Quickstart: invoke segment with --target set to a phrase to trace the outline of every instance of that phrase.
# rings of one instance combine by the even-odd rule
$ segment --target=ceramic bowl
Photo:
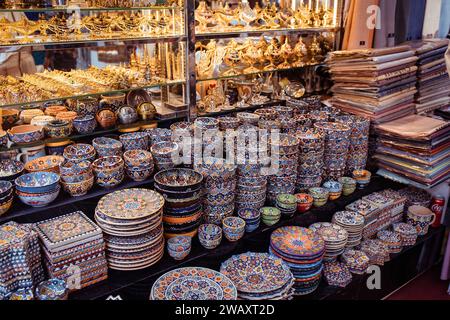
[[[141,169],[131,168],[127,166],[125,166],[125,172],[129,178],[133,180],[134,181],[144,181],[148,179],[152,174],[154,170],[154,165],[150,166],[150,164],[147,168]]]
[[[145,133],[149,136],[150,144],[152,146],[160,142],[170,142],[172,138],[172,132],[170,129],[162,128],[152,128],[150,129],[145,129],[144,132]]]
[[[30,123],[31,125],[35,125],[44,127],[49,123],[56,119],[52,116],[44,115],[40,116],[37,116],[32,119]]]
[[[260,119],[260,116],[256,114],[252,113],[244,112],[240,112],[236,114],[236,117],[240,120],[242,124],[248,124],[257,125]]]
[[[218,129],[219,127],[219,120],[215,118],[211,117],[200,117],[194,120],[194,128],[196,128],[202,130],[211,130]]]
[[[235,174],[236,170],[236,165],[229,163],[223,158],[205,157],[202,162],[194,165],[195,170],[201,173],[205,177],[209,177],[214,179],[218,179],[225,180],[232,178]]]
[[[44,111],[45,115],[47,115],[55,117],[61,112],[68,112],[67,107],[60,105],[56,105],[52,106],[48,106]]]
[[[260,108],[262,109],[255,110],[254,114],[258,115],[259,116],[261,120],[274,120],[276,119],[278,115],[276,110],[272,108]]]
[[[177,155],[179,151],[179,146],[177,143],[171,142],[160,142],[151,146],[151,153],[152,153],[154,157],[162,158],[171,159],[173,155]]]
[[[93,187],[94,183],[94,176],[91,177],[85,180],[83,180],[79,182],[70,183],[62,181],[62,185],[65,191],[74,197],[81,196],[85,195]]]
[[[228,217],[222,220],[223,227],[223,232],[228,241],[232,242],[237,241],[242,238],[245,232],[245,227],[246,223],[245,222],[242,218],[236,217]]]
[[[85,116],[80,116],[76,117],[73,121],[73,126],[77,133],[81,134],[85,134],[94,132],[97,126],[97,123],[94,116],[92,115],[83,115]]]
[[[90,161],[94,161],[96,155],[96,151],[92,145],[81,143],[77,143],[79,144],[75,144],[67,146],[64,150],[63,155],[66,160],[74,162],[80,162],[86,160]]]
[[[243,219],[246,223],[245,227],[245,231],[249,233],[254,231],[259,227],[260,223],[260,213],[259,209],[253,208],[242,208],[237,211],[239,217]]]
[[[330,181],[326,181],[323,185],[323,187],[329,191],[329,200],[335,200],[339,198],[341,196],[343,187],[341,183],[337,181],[329,180]]]
[[[337,180],[343,185],[342,194],[345,196],[347,196],[353,193],[356,189],[356,180],[350,177],[342,177]]]
[[[76,119],[78,116],[77,112],[73,111],[67,111],[63,112],[59,112],[56,116],[56,120],[64,120],[69,122],[72,123],[74,119]]]
[[[16,109],[3,109],[2,112],[2,125],[4,129],[10,129],[18,120],[19,122],[19,111]]]
[[[38,284],[35,291],[35,295],[38,300],[47,300],[51,301],[56,300],[68,300],[68,290],[66,284],[64,280],[56,279],[49,279],[49,280],[42,282]]]
[[[14,194],[12,191],[12,195],[7,198],[0,200],[0,216],[6,213],[11,208],[14,198]]]
[[[44,138],[44,130],[42,126],[26,125],[20,125],[11,128],[7,131],[9,138],[13,143],[18,144],[26,144],[36,142]]]
[[[73,126],[72,123],[66,120],[60,120],[56,119],[51,121],[44,127],[44,131],[47,137],[52,138],[62,138],[70,136],[73,130]]]
[[[371,172],[367,170],[354,170],[352,173],[353,179],[356,181],[358,188],[363,188],[369,184],[370,182],[371,176]]]
[[[260,209],[261,217],[263,223],[269,226],[271,226],[279,222],[279,221],[281,217],[281,211],[278,209],[274,207],[264,207]]]
[[[203,181],[203,177],[200,173],[190,169],[179,168],[169,169],[170,170],[161,171],[156,174],[154,178],[156,184],[162,188],[169,191],[182,191],[187,192],[197,190],[201,187]]]
[[[139,120],[137,110],[130,106],[120,106],[116,113],[116,116],[120,124],[131,124]]]
[[[16,192],[20,200],[25,204],[34,207],[42,207],[46,206],[52,202],[58,197],[60,191],[60,187],[58,184],[55,189],[51,190],[52,191],[44,192],[32,193],[19,191],[17,187]]]
[[[297,210],[301,213],[303,213],[307,211],[312,207],[313,201],[314,200],[312,196],[308,194],[304,193],[299,193],[295,195],[297,200]]]
[[[115,156],[110,156],[104,157],[98,159],[93,162],[92,167],[98,184],[103,187],[113,187],[119,185],[123,181],[124,175],[124,162],[122,158]]]
[[[126,151],[123,155],[123,158],[125,162],[125,165],[129,167],[147,167],[151,164],[153,164],[153,159],[152,155],[149,151],[136,149],[138,150],[130,150]]]
[[[313,197],[313,202],[314,206],[319,207],[325,205],[328,200],[329,196],[329,192],[327,189],[319,187],[313,187],[308,190],[309,194]]]
[[[70,183],[74,183],[83,181],[88,179],[93,176],[92,166],[90,161],[85,160],[80,162],[66,161],[61,164],[59,169],[61,178],[63,182]]]
[[[13,184],[9,181],[0,181],[0,200],[10,195],[13,187]]]
[[[227,130],[228,129],[237,129],[240,125],[241,123],[239,119],[234,117],[220,117],[218,118],[219,124],[219,129],[223,131]]]
[[[65,161],[64,157],[56,155],[51,155],[49,156],[45,156],[37,158],[33,160],[29,161],[25,164],[25,170],[29,172],[35,172],[39,171],[44,172],[50,172],[59,173],[59,166]]]
[[[142,132],[132,132],[134,133],[130,133],[124,134],[120,136],[120,140],[122,144],[125,151],[132,150],[148,150],[149,148],[149,139],[148,135]]]
[[[14,180],[21,175],[24,169],[24,165],[21,161],[15,160],[1,160],[0,163],[0,180],[5,180],[12,181]]]
[[[117,117],[113,111],[108,109],[104,109],[97,112],[95,117],[99,125],[104,129],[113,128],[116,124]]]
[[[15,179],[16,190],[27,193],[33,193],[37,194],[42,193],[54,191],[59,185],[60,177],[59,175],[53,172],[34,172],[32,173],[25,174]]]
[[[182,260],[188,256],[191,250],[192,237],[188,236],[177,236],[167,240],[167,246],[168,252],[171,257],[176,260]]]
[[[24,124],[30,124],[33,118],[39,116],[43,116],[44,114],[44,112],[40,109],[29,109],[27,110],[23,110],[20,114],[20,121],[21,119]]]
[[[123,146],[121,142],[115,139],[104,137],[98,137],[100,138],[95,138],[92,140],[92,144],[94,147],[99,157],[112,156],[122,156],[122,152]]]
[[[198,236],[199,240],[203,247],[207,249],[213,249],[219,246],[222,239],[222,229],[221,227],[214,224],[203,224],[199,226],[198,231]]]

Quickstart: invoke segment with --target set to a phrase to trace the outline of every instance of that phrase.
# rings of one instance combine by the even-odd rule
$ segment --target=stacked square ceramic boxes
[[[275,205],[278,194],[294,194],[297,178],[299,140],[294,136],[286,134],[280,134],[278,139],[271,138],[270,146],[272,165],[270,168],[274,170],[268,178],[268,182],[267,199],[270,204]],[[278,162],[278,168],[276,163],[273,162]]]
[[[363,199],[360,199],[346,206],[346,210],[351,211],[357,212],[359,214],[364,217],[363,238],[369,238],[376,234],[378,230],[378,222],[377,224],[378,216],[380,211],[378,206],[374,204]]]
[[[320,186],[322,182],[323,168],[324,144],[324,134],[320,129],[304,127],[297,129],[296,137],[299,141],[299,147],[298,168],[296,186],[296,193],[306,192],[310,188]]]
[[[44,280],[44,273],[42,268],[39,241],[37,233],[28,225],[21,225],[14,222],[10,222],[0,226],[0,300],[9,298],[12,293],[20,289],[27,290],[31,290],[40,282]]]
[[[393,201],[390,205],[390,224],[394,224],[395,223],[400,222],[403,220],[403,216],[405,205],[407,199],[403,196],[397,191],[390,189],[386,189],[382,191],[379,193]]]
[[[95,210],[95,220],[104,233],[107,259],[109,268],[117,270],[127,271],[143,269],[156,263],[162,258],[164,251],[164,242],[162,221],[163,207],[165,202],[163,196],[152,190],[136,188],[116,191],[101,198]]]
[[[44,261],[50,278],[57,278],[62,280],[66,280],[73,275],[80,274],[79,283],[75,281],[70,289],[80,289],[101,281],[107,278],[107,264],[105,256],[105,245],[101,229],[93,222],[85,216],[82,212],[78,211],[62,216],[43,221],[35,224],[35,229],[38,233],[41,241],[44,255]]]
[[[350,141],[350,135],[351,131],[350,127],[344,124],[335,122],[316,122],[314,127],[324,131],[325,135],[324,167],[324,172],[323,176],[324,180],[337,180],[345,174],[346,164]]]
[[[380,193],[376,192],[362,198],[364,200],[369,202],[374,205],[378,207],[379,211],[378,216],[376,222],[376,227],[378,231],[388,227],[390,225],[392,204],[394,203],[393,199],[385,197]]]

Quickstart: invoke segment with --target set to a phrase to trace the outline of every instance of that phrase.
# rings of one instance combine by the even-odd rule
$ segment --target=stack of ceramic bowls
[[[180,235],[195,236],[197,229],[201,222],[202,218],[202,186],[203,176],[194,170],[182,168],[175,168],[158,172],[154,177],[155,183],[155,190],[162,194],[165,199],[164,212],[163,218],[165,235],[168,238]]]
[[[368,154],[369,143],[369,139],[370,119],[365,118],[352,115],[343,115],[341,116],[337,116],[335,120],[338,122],[348,125],[351,129],[350,140],[350,144],[349,148],[347,161],[346,166],[346,171],[348,174],[352,172],[357,169],[364,169],[366,166]]]
[[[180,143],[183,139],[185,137],[193,137],[194,135],[194,125],[190,122],[180,121],[182,122],[178,122],[174,123],[170,126],[170,130],[172,131],[172,135],[171,139],[173,142]]]
[[[16,178],[15,183],[16,192],[20,200],[27,205],[34,207],[43,207],[49,204],[55,200],[59,194],[60,190],[60,184],[59,186],[60,177],[58,174],[51,172],[35,172],[29,173]]]
[[[123,146],[121,142],[117,140],[111,138],[103,137],[98,137],[100,138],[95,138],[92,140],[92,144],[96,151],[99,157],[113,156],[117,156],[121,157],[122,156],[122,152]]]
[[[236,116],[240,121],[242,125],[246,125],[245,124],[257,126],[260,119],[260,116],[257,114],[245,112],[238,112]]]
[[[213,249],[217,248],[220,244],[222,240],[222,229],[220,226],[213,224],[202,224],[198,229],[198,237],[199,241],[204,248],[209,249]]]
[[[364,218],[359,214],[355,212],[351,211],[339,211],[334,214],[332,218],[332,222],[344,228],[348,233],[348,239],[346,247],[354,247],[360,244],[362,237],[362,232],[364,225]]]
[[[245,232],[245,228],[246,224],[244,220],[242,218],[238,217],[227,217],[223,219],[222,224],[223,233],[225,237],[228,241],[233,242],[237,241],[242,238]]]
[[[331,179],[336,180],[343,176],[345,172],[347,158],[350,141],[350,137],[351,129],[346,125],[341,123],[327,122],[318,122],[313,125],[316,128],[323,131],[325,135],[324,167],[324,177],[326,180]]]
[[[313,198],[311,195],[304,193],[299,193],[294,196],[296,196],[297,206],[297,210],[299,213],[303,213],[307,211],[312,207],[314,199]]]
[[[298,173],[296,183],[296,192],[304,192],[313,187],[319,187],[322,181],[323,167],[324,143],[324,135],[322,131],[315,128],[304,127],[297,129],[296,136],[299,141]]]
[[[171,238],[167,240],[167,250],[170,256],[175,260],[182,260],[186,258],[189,254],[191,251],[192,238],[189,236],[177,236]]]
[[[210,130],[217,131],[219,130],[219,121],[217,118],[209,117],[198,117],[194,122],[194,130],[199,130],[204,133],[205,132]]]
[[[402,240],[401,236],[397,233],[392,231],[384,230],[382,230],[377,233],[377,238],[383,242],[386,246],[388,249],[389,253],[397,253],[401,251],[402,249]]]
[[[277,197],[276,202],[276,206],[280,211],[283,216],[288,218],[293,217],[297,210],[297,199],[295,195],[287,194],[279,194]]]
[[[413,226],[409,224],[400,222],[392,225],[393,229],[393,231],[400,235],[400,236],[402,240],[402,246],[410,246],[415,244],[418,236],[417,229]]]
[[[73,196],[80,196],[84,195],[93,187],[94,183],[94,176],[91,164],[88,160],[83,160],[85,161],[77,162],[67,161],[60,165],[60,172],[61,182],[65,191]]]
[[[357,169],[352,172],[352,176],[355,181],[356,181],[357,185],[358,188],[361,189],[365,188],[370,183],[371,177],[371,172],[367,170],[363,169]]]
[[[70,145],[66,147],[65,148],[63,154],[64,158],[69,161],[76,162],[80,162],[86,160],[93,162],[95,159],[96,155],[96,151],[93,146],[88,144],[79,143],[77,144]]]
[[[327,189],[319,187],[313,187],[308,190],[309,194],[311,195],[313,199],[313,203],[315,207],[320,207],[326,204],[328,200],[329,196],[329,192]]]
[[[72,213],[42,221],[35,224],[35,229],[38,233],[42,244],[44,255],[44,261],[49,277],[64,280],[69,280],[72,275],[71,269],[76,265],[79,276],[80,289],[106,279],[108,270],[105,255],[105,244],[103,238],[101,229],[92,221],[83,214],[80,210]]]
[[[249,252],[233,256],[221,264],[220,272],[231,279],[231,281],[235,284],[238,291],[238,299],[247,300],[286,300],[291,298],[293,292],[292,287],[294,283],[294,277],[288,266],[281,259],[266,253],[258,253]]]
[[[245,164],[237,164],[237,172],[236,203],[236,209],[250,208],[259,210],[260,208],[264,206],[266,200],[267,186],[267,177],[261,174],[261,170],[262,166],[259,164],[252,164],[249,163]]]
[[[352,275],[349,269],[344,263],[340,262],[325,262],[323,267],[324,275],[327,282],[330,286],[335,286],[344,288],[351,283],[352,279]]]
[[[370,261],[369,257],[363,251],[351,249],[346,249],[341,256],[341,260],[348,268],[351,273],[356,274],[365,274],[368,267],[369,267]]]
[[[221,225],[223,219],[233,214],[235,207],[236,175],[236,168],[234,164],[227,163],[225,159],[219,158],[205,157],[202,162],[194,166],[196,170],[202,174],[204,178],[203,193],[204,199],[203,206],[205,222]]]
[[[275,230],[271,235],[269,253],[282,259],[289,267],[294,276],[295,280],[294,288],[296,295],[303,295],[308,294],[316,290],[320,283],[323,265],[323,258],[325,251],[325,243],[321,237],[317,235],[312,231],[308,229],[296,226],[286,226]]]
[[[124,151],[133,150],[148,150],[149,148],[149,135],[143,132],[131,132],[133,133],[128,133],[120,135],[120,142],[122,143]]]
[[[117,156],[109,156],[105,157],[102,157],[94,161],[92,165],[93,170],[96,178],[96,182],[99,186],[107,188],[114,187],[118,185],[123,181],[124,177],[124,162],[122,158]]]
[[[144,131],[149,137],[149,145],[151,146],[158,143],[163,142],[168,142],[172,141],[172,132],[170,129],[162,128],[153,128],[151,129],[145,129]]]
[[[276,111],[278,119],[291,119],[294,115],[294,110],[292,107],[284,106],[273,106],[275,107],[271,107]]]
[[[278,209],[274,207],[262,207],[260,210],[261,219],[264,224],[268,226],[270,226],[274,225],[280,221],[281,217],[281,211]]]
[[[156,167],[158,171],[174,168],[178,163],[177,162],[179,159],[179,144],[172,142],[160,142],[152,145],[151,150],[155,163]]]
[[[109,268],[117,270],[130,271],[146,268],[158,262],[164,254],[164,242],[162,221],[162,217],[164,202],[164,198],[157,192],[151,190],[135,188],[117,191],[109,194],[100,199],[95,210],[95,220],[104,233],[104,238],[106,245],[106,253]]]
[[[341,195],[342,193],[343,187],[341,183],[337,181],[329,180],[330,181],[326,181],[323,185],[324,188],[328,190],[329,194],[329,200],[333,201],[334,200],[338,199]]]
[[[259,209],[249,208],[238,209],[238,216],[244,220],[245,222],[245,231],[249,233],[255,231],[258,227],[259,229],[261,215]]]
[[[218,118],[219,124],[219,129],[222,131],[231,130],[235,130],[239,127],[241,123],[239,119],[235,117],[220,117]]]
[[[353,178],[349,177],[340,177],[338,180],[338,182],[342,184],[342,194],[345,196],[347,196],[353,193],[356,189],[356,182]]]
[[[145,150],[129,150],[124,153],[123,157],[125,165],[125,172],[132,180],[137,181],[144,181],[150,177],[154,170],[154,165],[153,158],[151,153]]]
[[[386,245],[381,240],[377,239],[366,239],[356,248],[362,251],[368,256],[370,260],[370,264],[382,265],[386,262],[390,260],[390,256],[389,251]]]
[[[187,267],[173,270],[166,273],[156,280],[152,287],[150,295],[150,300],[161,300],[165,301],[170,300],[237,300],[237,291],[235,286],[229,278],[222,274],[214,270],[200,267]]]
[[[14,196],[13,184],[9,181],[0,181],[0,216],[5,213],[9,210],[12,204]]]
[[[320,236],[325,241],[325,245],[326,251],[324,257],[324,261],[334,261],[340,255],[344,252],[347,242],[348,238],[348,234],[346,230],[342,227],[338,225],[332,223],[326,222],[320,222],[312,224],[312,225],[308,228]]]
[[[271,155],[272,167],[274,167],[274,162],[278,162],[278,169],[276,173],[268,177],[268,189],[267,198],[270,204],[276,204],[276,199],[279,194],[294,194],[296,186],[299,148],[299,140],[294,136],[286,134],[280,134],[278,139],[270,141],[271,149]]]

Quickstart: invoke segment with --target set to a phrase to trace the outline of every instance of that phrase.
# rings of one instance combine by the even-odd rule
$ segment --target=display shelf
[[[77,95],[58,97],[53,98],[49,99],[25,102],[10,104],[0,105],[0,108],[7,108],[18,107],[37,104],[42,104],[61,101],[61,100],[74,99],[79,99],[103,95],[110,95],[124,93],[139,89],[148,89],[157,88],[163,86],[176,85],[183,84],[187,81],[183,80],[167,80],[169,81],[160,82],[146,86],[123,89],[114,90],[99,92],[95,92]]]
[[[147,299],[153,282],[161,275],[169,270],[185,266],[200,266],[209,267],[218,270],[220,267],[220,263],[235,254],[248,251],[266,251],[268,247],[268,242],[271,232],[277,228],[287,225],[298,225],[306,227],[313,223],[321,221],[330,221],[332,216],[336,211],[343,210],[346,205],[360,198],[373,192],[382,190],[388,187],[399,187],[379,177],[374,176],[369,186],[364,189],[357,190],[350,196],[342,197],[335,201],[329,201],[324,207],[314,208],[303,214],[297,214],[293,218],[283,219],[275,225],[269,227],[261,224],[260,228],[253,232],[245,235],[242,239],[237,242],[230,242],[224,239],[219,247],[213,250],[204,249],[200,244],[196,238],[193,239],[192,252],[185,261],[177,262],[165,254],[159,263],[149,268],[137,271],[129,272],[121,272],[109,270],[109,279],[84,289],[72,293],[70,298],[85,300],[104,299],[110,295],[127,294],[140,299]],[[87,212],[92,218],[93,212]],[[139,288],[143,288],[144,292],[140,291]],[[137,289],[138,293],[134,292]]]
[[[30,147],[37,146],[43,144],[59,142],[70,140],[73,141],[77,141],[87,139],[91,139],[119,132],[128,128],[133,128],[140,127],[152,124],[161,124],[169,123],[174,121],[181,120],[180,121],[186,118],[186,116],[176,116],[171,118],[163,119],[158,119],[146,121],[141,121],[127,125],[121,125],[111,128],[107,129],[103,129],[97,130],[91,133],[83,134],[77,134],[73,135],[63,138],[50,138],[43,140],[38,141],[33,143],[20,145],[14,144],[9,147],[5,148],[0,148],[0,152],[13,150],[22,148],[26,147]]]
[[[77,39],[62,41],[51,41],[47,42],[39,41],[23,43],[5,44],[0,44],[0,53],[9,51],[8,50],[13,46],[17,48],[25,47],[29,48],[33,51],[46,51],[59,49],[72,48],[75,44],[79,48],[102,48],[116,45],[120,42],[126,42],[127,45],[133,45],[157,43],[172,43],[186,41],[186,36],[181,34],[173,34],[171,35],[154,36],[134,37],[117,37],[93,39]]]
[[[22,221],[35,222],[42,220],[41,213],[46,212],[51,212],[60,207],[69,206],[79,202],[83,202],[100,197],[115,191],[130,188],[142,187],[152,185],[153,181],[152,178],[144,181],[138,182],[130,180],[127,177],[120,185],[113,188],[103,188],[97,185],[94,186],[86,195],[78,197],[72,197],[64,191],[62,187],[59,195],[56,200],[47,206],[39,208],[35,208],[24,204],[15,196],[13,205],[8,212],[0,217],[0,224],[20,218]]]
[[[248,30],[233,31],[223,32],[196,32],[196,40],[198,41],[216,39],[221,39],[241,37],[257,37],[265,35],[276,35],[295,34],[299,35],[329,32],[337,32],[341,29],[338,27],[321,27],[319,28],[308,27],[304,28],[290,28],[270,29]]]
[[[83,12],[109,11],[131,11],[154,10],[184,10],[184,7],[178,6],[156,6],[134,7],[83,7],[72,5],[73,6],[49,7],[23,8],[0,8],[0,13],[18,12],[31,13],[54,12],[67,12],[72,13],[76,11]]]
[[[198,113],[198,116],[205,117],[214,117],[227,115],[238,112],[249,112],[254,111],[263,107],[273,106],[284,105],[286,101],[282,100],[272,100],[266,103],[255,105],[250,105],[247,107],[238,108],[223,110],[215,112],[210,112]]]

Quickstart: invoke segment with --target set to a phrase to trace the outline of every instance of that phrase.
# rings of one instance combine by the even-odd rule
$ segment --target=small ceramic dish
[[[42,282],[38,284],[35,291],[35,295],[38,300],[68,300],[68,290],[66,284],[64,280],[56,279],[49,279],[49,280]]]

